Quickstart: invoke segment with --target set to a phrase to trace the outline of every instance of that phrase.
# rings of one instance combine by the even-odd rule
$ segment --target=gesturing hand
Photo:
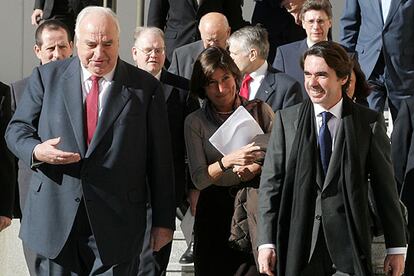
[[[45,162],[45,163],[57,165],[58,164],[66,164],[75,163],[80,161],[80,156],[78,153],[68,152],[63,151],[58,149],[57,147],[60,142],[60,137],[47,140],[40,144],[36,145],[33,151],[34,157],[37,161]]]

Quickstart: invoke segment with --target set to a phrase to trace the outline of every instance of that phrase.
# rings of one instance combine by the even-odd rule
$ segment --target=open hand
[[[57,147],[60,142],[61,138],[57,136],[57,138],[50,139],[40,144],[36,145],[33,151],[34,157],[37,161],[45,162],[45,163],[57,165],[60,164],[66,164],[75,163],[80,161],[80,157],[79,153],[67,152],[58,149]]]

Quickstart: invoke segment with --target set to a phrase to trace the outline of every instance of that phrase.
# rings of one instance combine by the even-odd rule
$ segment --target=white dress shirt
[[[99,118],[105,105],[108,95],[108,91],[113,79],[114,74],[116,66],[115,64],[115,67],[108,73],[103,76],[99,81],[99,88],[98,109],[99,107],[98,118]],[[92,85],[92,81],[91,78],[92,74],[85,68],[81,65],[82,70],[81,73],[82,92],[83,98],[83,103],[85,103],[87,95],[91,89]]]
[[[261,84],[267,73],[268,65],[267,61],[265,61],[257,70],[249,74],[251,75],[252,79],[249,84],[249,100],[251,100],[255,99],[257,92]]]

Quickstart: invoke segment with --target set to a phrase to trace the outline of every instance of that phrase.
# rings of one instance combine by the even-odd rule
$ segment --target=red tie
[[[85,107],[86,125],[87,141],[87,145],[89,145],[93,137],[96,127],[98,119],[98,108],[99,86],[99,79],[102,77],[98,77],[93,75],[90,77],[92,81],[92,86],[86,98]]]
[[[239,93],[240,95],[241,96],[248,100],[249,98],[249,84],[252,79],[252,77],[248,74],[246,74],[242,82],[241,88]]]

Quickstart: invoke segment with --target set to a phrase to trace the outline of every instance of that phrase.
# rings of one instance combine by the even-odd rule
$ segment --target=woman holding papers
[[[248,101],[238,95],[241,79],[241,73],[226,50],[216,47],[212,47],[204,50],[195,62],[191,80],[190,95],[204,99],[203,107],[189,115],[185,122],[185,137],[191,177],[195,185],[200,191],[196,212],[194,229],[195,241],[194,247],[196,259],[194,263],[196,276],[205,275],[258,275],[251,252],[243,252],[229,247],[230,225],[234,210],[234,197],[240,187],[255,183],[261,171],[261,165],[257,163],[258,156],[264,157],[260,153],[261,147],[253,143],[249,143],[227,154],[223,155],[208,139],[220,128],[236,109],[242,106],[250,113],[260,126],[264,133],[270,132],[274,115],[272,109],[265,103],[258,100]]]

